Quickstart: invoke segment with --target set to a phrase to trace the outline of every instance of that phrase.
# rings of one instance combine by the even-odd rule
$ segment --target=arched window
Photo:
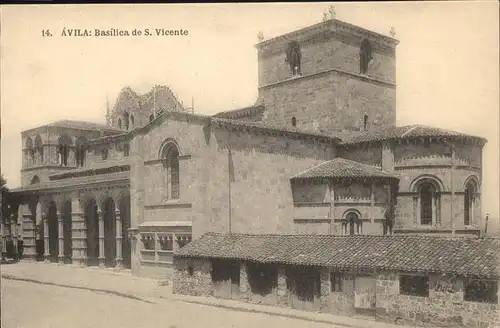
[[[418,186],[418,199],[417,203],[419,215],[420,225],[432,225],[437,219],[437,189],[435,185],[431,182],[425,181]]]
[[[35,154],[36,159],[35,162],[39,165],[43,165],[43,148],[42,141],[40,135],[37,135],[35,138]]]
[[[79,137],[76,143],[76,165],[79,167],[83,167],[85,163],[87,147],[86,142],[87,142],[86,138],[82,137]]]
[[[31,185],[40,183],[40,180],[38,176],[36,174],[31,180],[30,185],[31,183]]]
[[[29,167],[33,165],[34,163],[34,154],[33,143],[31,138],[27,138],[26,141],[26,162],[26,166]]]
[[[149,120],[150,122],[154,120],[154,114],[152,114],[149,116]]]
[[[134,117],[132,114],[130,117],[131,128],[135,127],[134,126]]]
[[[108,149],[106,148],[102,148],[101,151],[101,156],[102,160],[107,160],[108,156]]]
[[[63,135],[59,137],[58,146],[58,152],[57,150],[58,156],[58,164],[62,166],[68,166],[69,150],[70,146],[72,145],[72,141],[70,137],[67,135]]]
[[[359,213],[357,211],[349,210],[351,211],[347,211],[344,217],[342,224],[342,231],[344,235],[357,235],[362,233],[362,224],[361,222]]]
[[[371,61],[372,57],[372,48],[370,42],[366,39],[365,39],[361,42],[360,51],[360,73],[364,75],[367,71],[369,62]]]
[[[368,115],[364,115],[364,131],[367,131],[368,117]]]
[[[124,114],[124,126],[127,131],[129,128],[129,115],[126,111]]]
[[[286,56],[286,60],[290,67],[292,74],[292,76],[301,75],[301,52],[299,43],[297,41],[293,41],[289,43],[287,50]]]
[[[477,191],[477,189],[474,182],[473,181],[469,181],[466,185],[464,196],[464,225],[468,226],[472,224],[474,215],[475,199],[475,194]]]
[[[172,142],[169,142],[164,148],[162,152],[162,157],[164,161],[164,166],[167,172],[167,197],[170,199],[175,199],[179,198],[180,194],[180,188],[179,183],[180,179],[179,172],[179,151],[176,145]]]
[[[118,128],[120,128],[121,130],[122,126],[122,120],[120,119],[118,119]]]
[[[128,157],[130,152],[130,145],[127,143],[125,143],[123,147],[124,147],[123,149],[124,153],[124,157]]]
[[[295,127],[296,127],[296,118],[294,117],[292,117],[292,126]]]

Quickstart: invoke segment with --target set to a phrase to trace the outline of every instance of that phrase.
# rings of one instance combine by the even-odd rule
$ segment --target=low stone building
[[[220,297],[248,302],[339,314],[364,314],[380,320],[422,324],[427,323],[452,327],[496,327],[500,324],[499,289],[500,238],[439,238],[427,236],[380,236],[360,235],[356,236],[314,235],[264,235],[207,233],[175,253],[174,293]]]

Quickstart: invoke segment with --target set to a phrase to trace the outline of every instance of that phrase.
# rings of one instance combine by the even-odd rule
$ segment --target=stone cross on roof
[[[330,19],[332,20],[336,18],[336,15],[335,8],[332,4],[330,7],[329,5],[329,9]]]
[[[260,43],[261,42],[264,40],[264,35],[262,31],[259,31],[257,35],[257,37]]]
[[[390,30],[390,34],[393,38],[394,37],[396,33],[395,29],[396,28],[392,26]]]

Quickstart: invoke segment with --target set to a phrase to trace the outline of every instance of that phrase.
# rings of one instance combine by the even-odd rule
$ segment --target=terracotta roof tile
[[[335,159],[321,163],[299,174],[292,177],[292,179],[311,178],[343,177],[348,178],[379,177],[384,178],[397,178],[396,176],[383,171],[377,167],[360,163],[342,158],[335,158]]]
[[[110,131],[123,132],[123,130],[113,127],[109,126],[105,124],[90,122],[85,121],[65,120],[61,120],[48,124],[45,126],[61,127],[65,128],[76,129],[96,131]]]
[[[434,127],[418,125],[407,125],[409,126],[393,127],[371,131],[357,133],[353,133],[350,137],[343,138],[341,145],[347,145],[359,143],[396,139],[406,139],[424,137],[435,137],[433,138],[446,137],[471,138],[482,142],[486,142],[486,139],[479,137],[457,132]]]
[[[68,188],[75,189],[82,188],[87,185],[98,184],[107,184],[117,182],[128,182],[130,178],[130,171],[125,171],[123,172],[114,172],[106,174],[93,175],[80,177],[57,180],[52,180],[30,185],[9,190],[13,193],[17,193],[33,191],[39,192],[40,191],[51,190],[58,191],[62,188]]]
[[[500,255],[498,251],[500,244],[500,238],[462,238],[423,236],[405,236],[401,235],[387,236],[360,235],[356,236],[312,235],[259,235],[207,233],[175,252],[175,257],[220,258],[261,262],[332,267],[338,269],[372,269],[393,271],[449,273],[450,274],[483,277],[498,277],[500,270]]]
[[[215,117],[212,117],[212,122],[237,126],[255,128],[267,130],[278,131],[300,135],[330,139],[333,141],[340,142],[341,140],[340,138],[327,134],[310,131],[301,129],[287,125],[283,124],[282,125],[278,124],[259,121],[238,120]]]

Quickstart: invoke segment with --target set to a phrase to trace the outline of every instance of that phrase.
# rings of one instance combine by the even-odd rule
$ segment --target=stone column
[[[87,262],[87,230],[86,223],[79,199],[73,199],[72,202],[72,263],[81,266],[85,266]]]
[[[371,186],[370,205],[370,220],[372,225],[374,224],[375,220],[374,209],[375,211],[375,198],[376,186],[375,181],[372,181]]]
[[[19,255],[18,250],[18,241],[17,222],[17,218],[13,213],[11,216],[11,223],[10,227],[11,231],[11,235],[13,244],[13,255],[15,260],[17,260]]]
[[[6,234],[5,230],[5,226],[2,217],[1,222],[0,230],[1,234],[1,260],[3,261],[5,260],[6,250],[6,239],[5,234]]]
[[[123,240],[122,233],[122,223],[119,209],[115,209],[116,225],[116,266],[117,268],[121,268],[123,267],[122,262],[123,261],[122,254],[122,238]]]
[[[49,244],[50,240],[49,232],[48,219],[47,213],[42,213],[43,226],[44,234],[44,254],[45,262],[50,262],[50,248]]]
[[[57,213],[58,227],[58,246],[59,244],[58,251],[58,262],[62,264],[63,262],[64,264],[64,230],[63,221],[64,217],[63,213],[62,213],[58,211]]]
[[[320,275],[320,288],[321,312],[328,312],[330,305],[331,280],[330,279],[330,269],[328,268],[321,268]]]
[[[335,210],[335,185],[333,180],[330,180],[329,185],[329,190],[330,212],[329,216],[330,220],[329,229],[329,234],[334,234]]]
[[[287,306],[289,302],[288,301],[288,294],[286,280],[286,271],[284,266],[280,265],[279,264],[278,270],[277,287],[277,291],[278,305],[283,306]]]
[[[100,268],[105,266],[105,248],[104,250],[105,244],[105,238],[104,223],[104,219],[103,214],[100,208],[98,208],[97,213],[98,220],[99,240],[99,255],[98,260]]]
[[[250,287],[248,279],[247,268],[246,262],[242,261],[240,263],[240,287],[239,285],[240,300],[245,302],[249,301],[251,297],[250,293],[251,293]]]
[[[76,163],[76,150],[74,146],[69,146],[68,153],[67,166],[77,166]]]
[[[36,228],[34,216],[31,212],[28,204],[23,204],[19,206],[19,216],[23,223],[22,231],[23,237],[23,257],[29,260],[35,260],[36,256]]]

